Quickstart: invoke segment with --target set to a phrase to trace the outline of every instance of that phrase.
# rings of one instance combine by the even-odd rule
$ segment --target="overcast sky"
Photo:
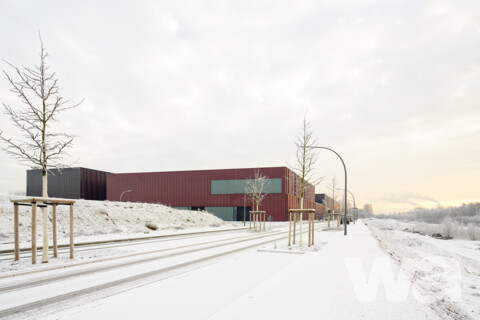
[[[59,78],[62,95],[72,101],[86,100],[80,107],[62,116],[54,128],[77,135],[67,164],[114,172],[164,171],[277,166],[294,165],[295,143],[305,112],[320,145],[333,148],[344,157],[348,172],[348,188],[355,194],[358,207],[371,202],[375,212],[404,211],[418,206],[431,207],[480,200],[480,0],[304,1],[4,1],[0,2],[0,58],[18,66],[38,64],[39,30],[49,54],[48,62]],[[0,152],[0,194],[25,189],[25,167]],[[324,150],[317,161],[316,172],[328,182],[335,176],[343,188],[343,167],[334,154]],[[0,80],[0,102],[16,107],[20,104],[3,76]],[[17,134],[5,115],[0,114],[0,131],[9,136]],[[317,193],[327,190],[325,181],[316,187]],[[9,66],[2,61],[0,68],[11,73]]]

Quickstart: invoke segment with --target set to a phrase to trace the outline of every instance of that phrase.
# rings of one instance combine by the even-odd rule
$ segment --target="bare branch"
[[[46,61],[48,54],[45,49],[39,33],[40,47],[40,63],[32,68],[24,66],[20,69],[7,61],[3,60],[13,71],[13,76],[2,70],[11,87],[10,91],[18,96],[24,107],[15,109],[3,103],[5,114],[9,116],[13,125],[19,129],[23,138],[19,140],[7,137],[0,132],[0,141],[3,145],[2,149],[8,154],[23,164],[29,164],[47,170],[51,167],[59,167],[66,153],[66,149],[72,146],[74,136],[61,133],[52,132],[50,128],[51,121],[57,121],[57,115],[62,112],[77,107],[84,101],[73,105],[59,95],[58,81],[55,72],[50,72]]]
[[[300,176],[300,195],[302,203],[301,204],[303,207],[303,200],[305,199],[306,191],[323,181],[324,177],[318,178],[314,172],[314,165],[318,159],[319,153],[316,149],[307,148],[307,146],[317,144],[317,139],[313,135],[310,124],[307,119],[305,114],[303,121],[301,130],[298,135],[295,143],[297,148],[296,153],[296,164],[292,170]]]
[[[266,190],[270,183],[268,177],[260,173],[258,169],[254,173],[254,178],[249,178],[246,182],[245,189],[245,193],[248,197],[256,206],[257,211],[261,204],[267,195]]]

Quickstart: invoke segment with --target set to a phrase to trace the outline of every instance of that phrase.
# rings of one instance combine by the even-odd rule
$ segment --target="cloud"
[[[384,196],[378,198],[377,201],[383,201],[391,203],[403,204],[407,204],[413,206],[419,206],[424,202],[432,202],[438,205],[440,205],[439,201],[432,197],[427,196],[418,194],[408,193],[403,193],[401,194],[390,194],[382,195]]]

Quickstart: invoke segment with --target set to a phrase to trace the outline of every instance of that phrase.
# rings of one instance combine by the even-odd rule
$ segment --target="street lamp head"
[[[121,193],[119,201],[121,202],[122,201],[122,197],[125,193],[132,192],[132,190],[126,190]]]

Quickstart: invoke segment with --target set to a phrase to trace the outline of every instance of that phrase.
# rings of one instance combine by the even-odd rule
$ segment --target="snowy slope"
[[[95,236],[107,234],[134,233],[152,232],[146,227],[147,223],[155,224],[159,231],[163,229],[180,229],[196,227],[219,226],[225,224],[222,220],[207,212],[203,212],[184,210],[179,210],[159,204],[119,202],[78,200],[74,207],[74,223],[76,236]],[[11,242],[13,238],[13,206],[8,196],[0,196],[0,243]],[[20,242],[24,242],[30,239],[31,221],[31,207],[20,207]],[[69,207],[59,206],[57,210],[57,227],[59,238],[68,237],[69,231]],[[37,233],[40,237],[42,230],[42,223],[41,210],[37,214]],[[48,216],[51,220],[51,208]]]

